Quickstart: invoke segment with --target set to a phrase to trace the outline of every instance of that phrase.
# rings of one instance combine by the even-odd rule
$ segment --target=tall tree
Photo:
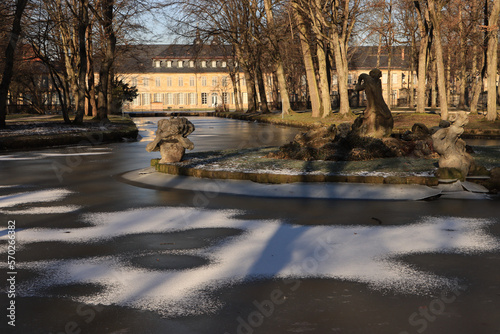
[[[487,55],[487,78],[488,92],[487,119],[494,122],[497,118],[497,93],[496,84],[498,69],[497,71],[498,61],[498,23],[500,11],[500,0],[493,0],[493,4],[489,18],[487,29],[488,42]],[[486,6],[488,2],[486,1]]]
[[[436,59],[438,88],[439,92],[440,109],[441,113],[441,119],[446,120],[448,119],[448,96],[446,84],[445,74],[444,57],[443,52],[441,31],[442,17],[442,11],[447,1],[448,0],[427,0],[427,6],[430,18],[434,28],[434,38]]]
[[[281,52],[277,35],[278,30],[275,24],[274,15],[271,0],[264,0],[264,4],[266,13],[266,17],[269,30],[269,38],[275,51],[276,57],[276,75],[278,82],[280,92],[282,107],[282,114],[288,114],[291,109],[289,94],[286,82],[285,73],[283,63],[283,58]]]
[[[417,14],[416,14],[419,29],[420,41],[419,45],[418,68],[417,75],[418,79],[417,88],[417,113],[425,113],[426,97],[426,84],[427,68],[429,63],[430,53],[430,47],[432,42],[433,30],[433,26],[430,20],[428,11],[423,7],[427,5],[418,1],[413,1]]]
[[[99,73],[99,82],[98,103],[98,112],[96,116],[96,119],[103,121],[109,120],[107,116],[112,106],[112,101],[107,97],[111,94],[110,85],[113,81],[113,73],[112,69],[115,56],[116,42],[116,38],[113,26],[114,10],[114,0],[101,0],[99,8],[95,8],[94,13],[98,18],[102,28],[105,44],[103,61]]]
[[[299,31],[299,35],[303,60],[306,72],[307,82],[312,111],[312,117],[320,117],[322,112],[322,107],[320,99],[320,94],[318,84],[316,78],[316,73],[312,56],[310,40],[310,33],[308,27],[307,22],[301,9],[300,4],[296,2],[292,2],[295,11],[295,15]]]
[[[89,0],[79,0],[78,7],[78,54],[79,58],[78,67],[78,79],[77,96],[78,96],[76,113],[75,114],[74,123],[79,124],[83,123],[83,118],[85,114],[86,81],[87,75],[87,44],[86,39],[87,29],[89,25]]]
[[[7,104],[7,100],[9,91],[9,87],[13,76],[14,59],[16,47],[22,31],[22,19],[28,0],[17,0],[15,6],[15,11],[9,40],[5,52],[5,64],[1,82],[0,83],[0,128],[5,128],[6,124]]]

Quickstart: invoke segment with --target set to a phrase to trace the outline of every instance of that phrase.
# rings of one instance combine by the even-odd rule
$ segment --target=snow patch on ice
[[[66,206],[61,206],[39,207],[33,207],[28,209],[22,210],[0,210],[0,213],[12,215],[27,215],[50,214],[55,214],[68,213],[76,211],[82,207],[75,205],[68,205]]]
[[[29,293],[34,295],[42,293],[38,288],[44,285],[65,284],[77,282],[102,284],[106,291],[94,296],[85,296],[77,299],[81,302],[122,305],[155,311],[167,316],[208,313],[218,309],[218,302],[206,296],[206,291],[230,284],[235,284],[258,278],[309,278],[318,277],[363,282],[375,289],[388,289],[404,293],[425,294],[437,289],[456,285],[454,279],[420,271],[398,260],[403,255],[426,253],[469,253],[499,250],[500,241],[483,230],[492,220],[454,217],[426,217],[412,225],[400,226],[302,226],[286,224],[279,221],[249,220],[234,219],[235,211],[212,211],[189,208],[146,208],[121,212],[88,214],[83,217],[92,227],[66,230],[48,229],[31,229],[18,232],[24,243],[41,241],[92,242],[127,234],[169,232],[201,228],[237,228],[246,231],[241,236],[229,238],[215,246],[190,251],[189,255],[196,255],[209,258],[211,264],[187,270],[150,271],[125,264],[119,260],[120,255],[86,259],[24,263],[23,268],[41,268],[47,273],[45,278],[37,282],[38,287],[32,287]]]
[[[51,189],[49,190],[44,190],[29,192],[25,192],[10,194],[11,195],[0,196],[0,208],[12,207],[17,205],[29,203],[33,203],[50,202],[57,201],[67,196],[73,192],[65,189]]]

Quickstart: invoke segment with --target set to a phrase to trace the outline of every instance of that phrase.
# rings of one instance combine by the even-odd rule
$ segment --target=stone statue
[[[189,139],[185,138],[194,131],[195,127],[190,121],[183,117],[177,117],[179,118],[163,119],[159,120],[155,139],[147,145],[146,150],[149,152],[156,151],[160,151],[162,157],[159,163],[165,163],[178,162],[182,160],[186,149],[192,150],[195,146]]]
[[[356,119],[353,125],[353,131],[359,135],[368,137],[381,138],[390,136],[392,131],[394,121],[391,112],[384,100],[382,93],[382,86],[380,78],[383,76],[379,69],[372,69],[368,75],[364,73],[359,76],[357,84],[355,88],[357,92],[364,90],[367,97],[367,106],[363,115]]]
[[[450,114],[450,123],[444,122],[440,122],[440,128],[432,135],[433,145],[435,150],[440,156],[438,164],[440,168],[455,168],[461,171],[463,177],[467,176],[471,167],[474,163],[474,160],[471,155],[466,152],[466,142],[458,137],[464,132],[464,127],[468,122],[468,116],[464,111],[460,111],[457,115]]]

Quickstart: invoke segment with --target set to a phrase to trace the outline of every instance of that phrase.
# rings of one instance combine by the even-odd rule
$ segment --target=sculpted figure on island
[[[438,163],[440,168],[455,168],[461,171],[461,172],[464,177],[468,175],[470,169],[474,164],[474,159],[470,154],[466,152],[466,144],[464,140],[458,137],[464,132],[464,126],[468,124],[468,115],[463,111],[458,112],[460,113],[450,115],[450,121],[451,125],[447,127],[442,127],[432,135],[433,145],[435,150],[440,156]]]
[[[380,79],[383,75],[379,69],[372,69],[369,74],[370,75],[364,73],[359,76],[357,84],[355,88],[356,91],[365,91],[367,99],[367,106],[363,115],[356,119],[353,125],[353,131],[359,135],[368,137],[381,138],[390,136],[392,132],[394,121],[390,110],[384,100],[382,93],[382,84]]]
[[[179,118],[163,119],[159,120],[155,139],[147,145],[146,150],[149,152],[156,151],[160,151],[162,157],[160,163],[180,162],[184,155],[186,149],[191,150],[194,148],[194,144],[186,137],[195,130],[194,125],[187,119],[183,117],[177,117]]]

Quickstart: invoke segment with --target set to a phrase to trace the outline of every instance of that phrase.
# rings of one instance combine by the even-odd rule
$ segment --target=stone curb
[[[437,177],[410,176],[406,177],[390,176],[386,177],[380,176],[340,175],[295,175],[279,174],[223,171],[209,170],[180,166],[172,164],[160,164],[158,159],[151,159],[151,165],[159,172],[172,175],[187,176],[202,178],[219,179],[247,180],[259,183],[280,184],[300,182],[309,182],[358,183],[387,184],[398,184],[436,186],[439,184]]]
[[[138,129],[134,126],[127,125],[127,126],[121,129],[113,131],[114,130],[79,132],[62,134],[40,135],[35,135],[13,136],[0,138],[0,151],[20,150],[27,149],[52,147],[57,146],[76,145],[85,142],[95,143],[97,137],[99,143],[116,142],[122,141],[124,138],[132,140],[136,139],[138,135]]]

